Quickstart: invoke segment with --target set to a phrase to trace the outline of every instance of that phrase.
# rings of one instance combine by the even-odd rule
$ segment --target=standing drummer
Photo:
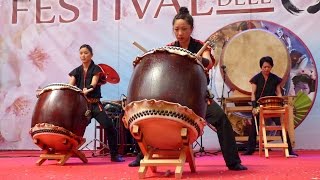
[[[112,162],[122,162],[124,161],[121,156],[118,155],[117,148],[117,135],[116,130],[111,119],[109,119],[100,101],[101,95],[101,77],[106,77],[101,75],[102,71],[98,65],[96,65],[92,59],[93,55],[92,49],[90,45],[84,44],[79,48],[80,58],[83,64],[73,70],[69,73],[70,79],[69,84],[76,86],[81,89],[90,104],[90,107],[92,118],[95,118],[105,129],[106,134],[107,132],[108,144],[110,149],[111,159]]]
[[[265,56],[267,57],[262,57],[260,60],[260,64],[261,72],[260,72],[253,77],[250,81],[252,88],[251,98],[253,109],[252,113],[257,116],[257,122],[259,122],[258,115],[258,111],[255,109],[258,107],[257,102],[258,99],[262,97],[269,96],[275,96],[282,97],[281,87],[280,84],[282,80],[281,78],[270,72],[273,67],[273,59],[269,56]],[[248,141],[247,144],[247,150],[242,154],[245,155],[251,155],[254,153],[256,145],[256,139],[257,135],[255,123],[252,123]],[[289,136],[287,131],[288,150],[291,157],[297,157],[298,155],[293,151],[291,143]],[[272,119],[276,125],[280,125],[280,119],[278,118],[272,118]]]
[[[239,156],[237,147],[232,127],[226,115],[219,105],[214,101],[213,101],[208,105],[205,119],[209,123],[214,126],[217,130],[219,141],[224,159],[229,170],[247,170],[247,167],[241,165],[241,161]],[[175,46],[187,49],[193,53],[197,53],[202,47],[204,43],[191,37],[193,29],[193,17],[189,14],[189,10],[185,7],[180,7],[178,14],[174,18],[172,23],[173,25],[173,30],[177,40],[168,46]],[[211,53],[208,47],[202,54],[201,56],[196,58],[201,59],[202,63],[207,69],[211,69],[213,66]],[[140,160],[143,157],[141,153],[137,156],[136,160],[129,164],[129,166],[140,166]]]

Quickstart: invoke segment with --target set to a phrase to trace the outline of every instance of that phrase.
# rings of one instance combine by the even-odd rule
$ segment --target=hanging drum
[[[40,93],[33,113],[30,133],[36,144],[44,150],[59,151],[69,150],[73,147],[77,147],[83,139],[84,132],[89,122],[89,114],[87,101],[79,88],[66,84],[59,83],[61,84],[51,84],[42,89]]]
[[[189,138],[189,142],[193,142],[202,134],[205,123],[204,119],[206,110],[206,90],[207,82],[205,70],[201,64],[196,58],[194,54],[187,50],[178,47],[168,46],[154,49],[137,58],[134,62],[134,68],[128,89],[127,102],[125,109],[125,114],[123,120],[126,127],[129,128],[133,136],[132,129],[133,125],[138,125],[143,135],[144,141],[150,146],[161,149],[176,149],[181,147],[182,143],[180,132],[181,128],[187,128]]]
[[[289,75],[289,72],[291,68],[290,57],[287,49],[285,45],[277,36],[270,32],[266,30],[258,29],[253,29],[251,30],[243,31],[235,36],[228,42],[223,50],[220,63],[226,67],[225,71],[226,79],[227,84],[231,89],[240,91],[242,93],[250,95],[251,93],[251,85],[249,82],[252,77],[256,74],[261,71],[259,64],[260,59],[265,56],[269,56],[273,58],[274,66],[272,72],[277,75],[283,79],[282,86],[286,81]],[[221,73],[223,73],[223,69],[221,69]]]

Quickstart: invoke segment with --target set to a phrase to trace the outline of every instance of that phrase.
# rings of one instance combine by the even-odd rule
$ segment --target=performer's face
[[[305,92],[303,93],[308,94],[310,93],[310,89],[308,83],[300,82],[298,82],[298,83],[294,85],[294,90],[296,94],[300,91]]]
[[[265,62],[264,62],[261,69],[262,69],[262,73],[265,75],[269,75],[272,68],[272,67],[269,63]]]
[[[85,48],[81,48],[79,52],[80,54],[80,58],[83,63],[87,63],[90,62],[93,55],[91,53],[88,49],[84,47]]]
[[[279,37],[282,37],[283,35],[284,34],[282,29],[277,29],[277,31],[276,32]]]
[[[192,28],[190,24],[185,20],[181,19],[177,19],[174,23],[173,28],[176,38],[179,42],[181,44],[185,43],[189,43],[190,37],[192,32]]]

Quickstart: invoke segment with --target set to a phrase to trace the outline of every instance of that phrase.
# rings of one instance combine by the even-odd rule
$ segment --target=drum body
[[[284,98],[276,96],[267,96],[260,98],[258,101],[259,104],[265,108],[272,109],[278,109],[283,107],[284,105]]]
[[[188,133],[190,136],[190,142],[194,142],[202,133],[205,122],[202,118],[205,117],[206,109],[206,91],[207,81],[205,71],[203,67],[195,57],[194,54],[184,49],[176,47],[162,47],[148,52],[134,61],[134,69],[128,89],[127,104],[125,108],[125,114],[123,120],[126,126],[131,132],[133,125],[138,125],[144,135],[143,136],[148,145],[162,149],[171,149],[181,147],[181,139],[180,132],[181,128],[188,128]]]
[[[60,83],[62,84],[51,84],[42,89],[41,91],[33,113],[30,133],[36,144],[44,149],[49,148],[56,150],[65,150],[70,148],[70,146],[77,146],[83,138],[86,127],[89,123],[88,110],[88,105],[86,99],[78,88],[70,85]]]

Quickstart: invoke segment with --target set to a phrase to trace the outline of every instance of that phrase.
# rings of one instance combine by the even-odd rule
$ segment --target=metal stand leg
[[[88,142],[81,150],[82,150],[86,149],[91,151],[92,157],[102,156],[106,156],[110,154],[108,153],[101,153],[105,150],[109,150],[109,148],[105,143],[98,139],[97,139],[96,135],[97,131],[97,123],[95,119],[94,128],[95,126],[94,133],[94,139]],[[100,143],[100,147],[101,145],[102,147],[101,149],[97,149],[97,143]],[[92,142],[93,144],[93,149],[90,149],[89,146]]]
[[[197,144],[201,147],[200,148],[198,152],[194,152],[194,156],[197,156],[198,153],[200,157],[208,155],[217,155],[218,152],[210,153],[212,152],[205,151],[204,146],[203,148],[203,143],[202,136],[200,136],[200,142],[199,144],[197,140],[196,143],[197,143],[196,146]]]
[[[199,151],[194,153],[194,155],[195,157],[198,153],[201,158],[201,156],[210,155],[218,155],[219,152],[221,152],[221,150],[215,151],[217,152],[211,152],[213,153],[204,150],[202,136],[200,138],[200,144],[197,140],[195,146],[194,145],[193,150],[198,144],[200,147]],[[216,132],[216,128],[212,126],[212,125],[208,123],[208,127],[214,131]]]

